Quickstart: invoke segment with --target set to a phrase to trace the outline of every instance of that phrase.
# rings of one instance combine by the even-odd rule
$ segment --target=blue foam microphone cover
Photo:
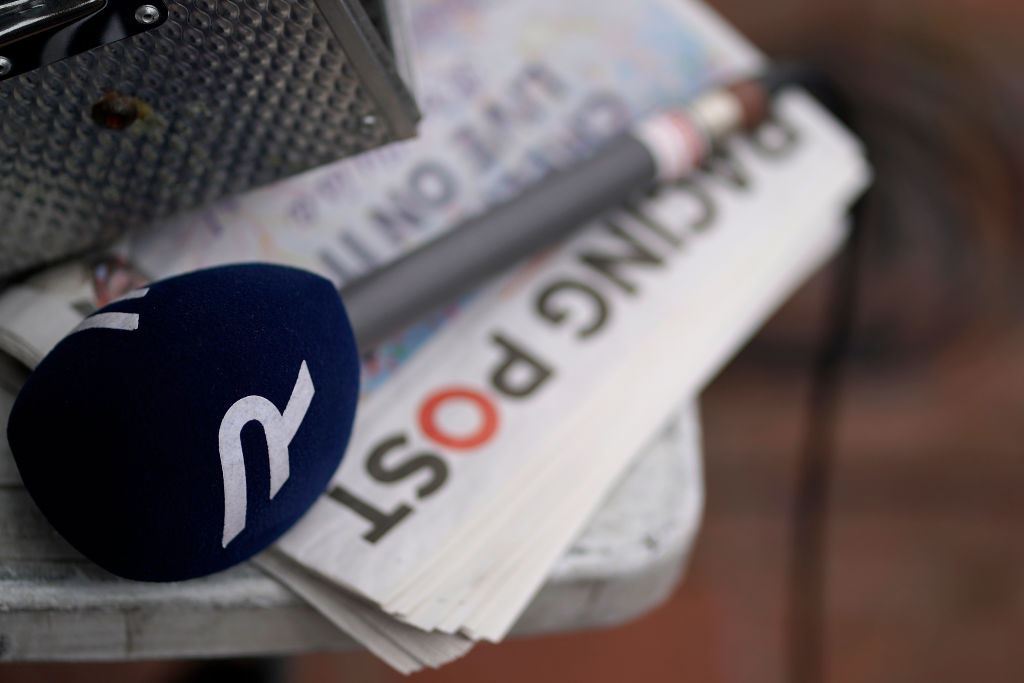
[[[261,263],[207,269],[154,283],[104,307],[63,339],[36,368],[17,398],[9,419],[8,439],[25,486],[56,530],[84,555],[115,574],[136,580],[167,581],[193,578],[227,568],[266,548],[302,516],[326,487],[348,445],[358,394],[359,358],[349,321],[335,287],[326,279],[297,269]]]

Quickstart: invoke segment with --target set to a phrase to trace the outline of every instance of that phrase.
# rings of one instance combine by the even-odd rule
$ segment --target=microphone
[[[83,554],[118,576],[145,581],[177,581],[224,570],[268,547],[306,512],[329,483],[348,444],[358,398],[359,344],[364,350],[532,252],[565,237],[597,215],[655,182],[676,179],[692,171],[726,135],[755,126],[767,116],[769,98],[782,82],[770,75],[705,92],[688,109],[659,114],[604,147],[590,159],[553,175],[511,202],[468,222],[417,251],[337,291],[329,280],[295,268],[264,264],[222,266],[166,279],[135,291],[86,318],[43,359],[19,393],[8,421],[8,439],[25,486],[55,529]]]
[[[359,359],[349,322],[334,285],[325,278],[291,267],[253,264],[213,268],[167,279],[134,291],[84,320],[45,357],[20,391],[10,414],[7,438],[25,486],[53,527],[80,552],[115,575],[143,581],[175,581],[206,575],[237,564],[269,546],[303,515],[327,486],[348,444],[358,396]]]

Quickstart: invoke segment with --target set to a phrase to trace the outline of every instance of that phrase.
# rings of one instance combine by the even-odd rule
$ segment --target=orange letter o
[[[420,426],[425,435],[440,445],[452,449],[465,450],[477,448],[492,438],[498,427],[498,415],[494,404],[483,393],[467,388],[453,388],[436,392],[424,401],[419,412],[419,420]],[[452,399],[466,399],[473,403],[481,413],[482,421],[478,429],[473,433],[463,437],[452,436],[441,431],[435,420],[435,413],[445,401]]]

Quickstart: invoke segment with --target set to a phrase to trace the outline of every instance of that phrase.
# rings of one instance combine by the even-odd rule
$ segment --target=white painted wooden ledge
[[[121,660],[149,658],[273,654],[352,648],[354,643],[286,588],[248,564],[208,577],[180,583],[152,584],[120,580],[84,559],[53,531],[22,487],[4,436],[0,440],[0,661]],[[683,570],[698,527],[703,499],[699,427],[696,407],[688,406],[644,452],[553,570],[547,582],[518,621],[513,633],[526,634],[620,624],[645,613],[669,596]],[[0,423],[3,435],[13,397],[0,388]]]

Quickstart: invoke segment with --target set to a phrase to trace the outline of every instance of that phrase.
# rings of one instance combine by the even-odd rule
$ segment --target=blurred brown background
[[[857,0],[719,0],[712,4],[771,55],[807,59],[827,69],[851,99],[854,124],[868,145],[878,175],[863,215],[864,258],[859,274],[859,307],[840,388],[836,459],[824,519],[821,680],[830,682],[1024,682],[1024,292],[1019,266],[1024,262],[1024,136],[1018,131],[1024,120],[1024,4],[1007,0],[914,0],[897,3]],[[441,670],[414,676],[413,681],[663,681],[769,683],[793,680],[788,639],[794,494],[814,360],[829,305],[828,272],[806,286],[704,394],[707,495],[706,517],[687,577],[667,605],[633,624],[600,632],[541,637],[476,648],[468,657]],[[254,680],[253,670],[208,667],[186,662],[118,665],[9,665],[0,669],[0,681],[115,681]],[[306,656],[268,665],[279,681],[398,681],[399,677],[365,653]]]

